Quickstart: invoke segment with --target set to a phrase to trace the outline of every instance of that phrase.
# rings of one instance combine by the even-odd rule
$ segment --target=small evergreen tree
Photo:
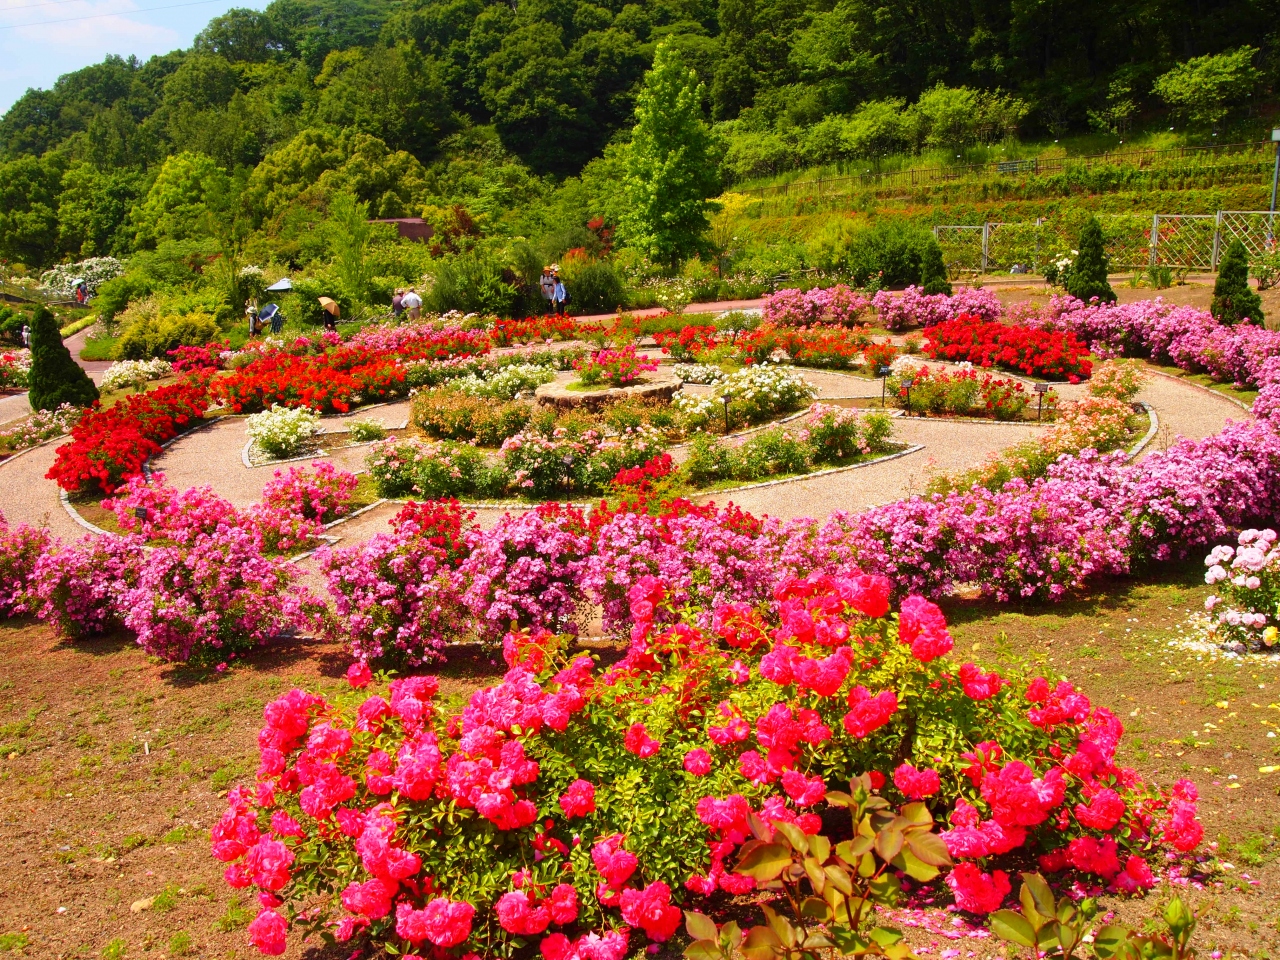
[[[1232,325],[1241,322],[1248,322],[1260,325],[1265,321],[1260,296],[1249,286],[1248,279],[1249,264],[1247,250],[1238,238],[1231,242],[1220,262],[1211,305],[1211,313],[1221,324]]]
[[[924,246],[921,265],[921,276],[923,291],[926,295],[941,294],[952,295],[952,288],[948,279],[942,251],[936,239],[931,237]]]
[[[80,406],[87,406],[100,398],[98,389],[82,368],[76,363],[62,340],[55,317],[47,308],[39,306],[33,316],[31,326],[31,342],[32,362],[29,377],[29,404],[35,410],[52,410],[64,403]]]
[[[1087,303],[1095,297],[1101,302],[1114,303],[1117,297],[1108,280],[1108,260],[1105,250],[1101,227],[1096,218],[1090,217],[1083,227],[1079,238],[1077,255],[1071,267],[1065,287],[1069,294]]]

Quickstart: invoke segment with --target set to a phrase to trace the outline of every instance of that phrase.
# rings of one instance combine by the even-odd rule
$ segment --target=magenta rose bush
[[[928,327],[956,319],[962,315],[976,317],[985,322],[999,321],[1003,313],[1003,306],[994,294],[984,289],[957,287],[952,295],[941,294],[927,295],[922,288],[914,285],[897,294],[884,290],[879,291],[872,297],[871,305],[877,312],[881,325],[887,329],[896,331],[919,327]]]
[[[504,955],[528,947],[548,960],[613,960],[673,937],[687,908],[718,893],[750,894],[756,881],[736,870],[738,851],[757,823],[768,832],[783,824],[839,841],[842,821],[822,819],[827,793],[861,774],[893,805],[926,799],[944,828],[936,858],[960,909],[980,914],[995,910],[1010,890],[1009,870],[1033,856],[1043,871],[1071,871],[1088,885],[1131,893],[1153,886],[1167,846],[1191,851],[1201,838],[1194,787],[1183,781],[1165,795],[1114,762],[1123,724],[1066,683],[1010,678],[947,659],[953,643],[938,607],[913,594],[891,613],[889,580],[874,575],[786,577],[756,602],[701,605],[657,576],[642,576],[627,590],[633,628],[627,656],[607,670],[547,632],[510,634],[503,643],[508,670],[500,682],[475,692],[459,713],[443,709],[435,677],[414,676],[374,687],[367,669],[350,672],[354,693],[329,700],[294,689],[266,707],[256,785],[235,789],[211,836],[231,886],[257,889],[261,910],[248,933],[263,953],[282,954],[291,926],[344,942],[359,934],[397,954]]]
[[[30,612],[32,599],[29,590],[37,564],[49,547],[50,537],[47,531],[22,524],[11,527],[0,512],[0,617],[14,617]]]

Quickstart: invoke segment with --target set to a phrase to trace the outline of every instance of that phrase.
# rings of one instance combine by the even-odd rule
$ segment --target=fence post
[[[982,274],[986,276],[988,269],[989,241],[989,233],[990,223],[984,221],[982,232]]]
[[[1153,269],[1157,265],[1158,259],[1159,227],[1159,213],[1153,214],[1151,236],[1149,247],[1149,267]]]
[[[1219,259],[1220,250],[1222,215],[1222,210],[1216,212],[1211,261],[1211,272],[1217,272]]]

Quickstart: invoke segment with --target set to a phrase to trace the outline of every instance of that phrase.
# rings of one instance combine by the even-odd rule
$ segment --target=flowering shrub
[[[645,491],[654,481],[662,480],[674,473],[675,465],[669,453],[663,453],[648,460],[641,466],[620,469],[611,482],[613,486],[620,488],[632,488]]]
[[[295,455],[304,449],[321,431],[319,414],[306,407],[273,406],[263,412],[251,415],[246,420],[246,435],[257,448],[270,457],[280,459]]]
[[[88,293],[91,297],[103,282],[123,275],[124,267],[120,260],[112,257],[93,257],[75,263],[59,264],[41,274],[40,283],[42,288],[63,297],[70,298],[74,293],[73,280],[83,280]]]
[[[549,434],[528,430],[509,438],[502,447],[507,475],[511,486],[518,491],[540,498],[564,492],[601,492],[620,470],[637,467],[663,452],[665,441],[657,431],[643,425],[636,428],[626,428],[617,437],[607,437],[595,430],[588,430],[576,435],[559,426]]]
[[[711,324],[685,325],[680,331],[658,331],[653,336],[655,341],[665,354],[670,354],[677,362],[693,362],[704,351],[716,347],[720,341],[717,328]]]
[[[672,406],[681,416],[686,429],[692,431],[707,429],[714,418],[723,415],[722,403],[712,396],[705,394],[696,394],[685,390],[681,390],[672,395]]]
[[[257,789],[235,788],[211,838],[229,884],[260,889],[262,908],[248,935],[264,953],[283,953],[291,920],[325,928],[341,941],[361,933],[399,953],[425,949],[496,956],[533,942],[548,960],[623,960],[641,937],[660,944],[674,935],[686,906],[721,891],[746,895],[758,882],[734,866],[753,830],[799,838],[820,833],[827,791],[861,773],[893,805],[928,796],[938,818],[950,820],[937,865],[956,864],[945,877],[961,910],[990,912],[1010,890],[1002,858],[1038,856],[1041,870],[1070,870],[1125,893],[1153,884],[1144,856],[1157,841],[1188,851],[1201,840],[1194,786],[1182,780],[1165,796],[1114,763],[1123,725],[1066,683],[1008,678],[944,659],[953,645],[940,611],[918,595],[904,599],[897,618],[889,617],[889,583],[878,576],[787,578],[767,588],[757,605],[679,601],[685,582],[644,575],[626,591],[634,627],[627,657],[604,672],[546,632],[509,634],[503,644],[509,670],[500,682],[475,692],[459,714],[440,710],[434,677],[410,677],[373,690],[367,670],[350,672],[354,693],[329,700],[294,689],[266,707]],[[506,522],[501,539],[562,537],[561,557],[574,554],[577,517],[547,510]]]
[[[418,666],[442,658],[446,645],[467,635],[456,567],[470,550],[463,537],[463,527],[474,519],[474,513],[464,513],[455,500],[408,505],[391,522],[392,534],[378,534],[363,543],[339,549],[324,548],[317,557],[333,603],[333,613],[319,616],[316,624],[331,639],[348,644],[353,658],[359,662],[379,661],[399,666]]]
[[[863,294],[842,284],[829,288],[814,288],[804,292],[794,289],[784,289],[766,297],[762,306],[762,315],[765,322],[786,326],[806,326],[827,321],[842,325],[853,325],[872,304]]]
[[[531,393],[537,386],[554,381],[556,372],[552,367],[529,364],[506,365],[487,376],[467,375],[453,382],[453,387],[466,395],[512,401],[520,393]]]
[[[533,407],[525,400],[498,401],[471,396],[452,389],[437,389],[418,393],[412,401],[411,420],[417,426],[433,437],[476,443],[488,447],[500,446],[505,439],[521,431],[528,423],[533,413]]]
[[[262,353],[228,375],[215,381],[216,394],[220,401],[237,413],[250,413],[267,409],[272,406],[306,407],[321,413],[346,412],[356,404],[388,400],[406,392],[405,369],[396,357],[367,347],[348,346],[315,355],[298,355],[280,350]]]
[[[1238,644],[1247,649],[1270,649],[1276,645],[1280,615],[1280,548],[1276,547],[1277,535],[1273,529],[1248,529],[1239,534],[1236,546],[1216,545],[1205,560],[1207,585],[1218,586],[1221,595],[1215,594],[1206,599],[1205,608],[1212,618],[1212,633],[1226,643]]]
[[[4,517],[0,513],[0,617],[14,617],[30,612],[33,608],[33,590],[36,584],[34,574],[39,558],[49,549],[50,539],[48,531],[23,524],[13,527],[8,525]]]
[[[36,410],[28,417],[14,424],[8,431],[0,433],[0,445],[13,450],[29,448],[66,433],[77,423],[85,411],[69,403],[63,403],[54,410]]]
[[[571,317],[560,315],[547,315],[520,319],[495,319],[490,335],[493,345],[499,347],[507,347],[513,344],[555,340],[559,341],[576,339],[580,336],[577,323]]]
[[[1125,403],[1132,401],[1148,378],[1141,364],[1135,361],[1130,361],[1110,359],[1103,362],[1093,369],[1088,388],[1091,397],[1110,398]]]
[[[94,406],[71,428],[71,441],[58,448],[55,461],[46,476],[67,491],[79,491],[95,484],[105,493],[112,493],[121,482],[140,473],[147,458],[159,452],[163,443],[175,437],[182,428],[204,415],[208,402],[206,386],[198,380],[190,380],[126,397],[107,410]]]
[[[102,635],[123,626],[123,595],[137,584],[144,557],[140,539],[133,537],[98,537],[88,536],[72,546],[53,541],[36,565],[33,577],[35,609],[40,618],[47,623],[61,636],[73,639]]]
[[[571,506],[549,503],[517,515],[506,514],[489,532],[473,528],[464,534],[468,554],[457,570],[464,588],[462,598],[474,620],[474,630],[484,639],[495,641],[516,623],[521,628],[535,626],[558,629],[570,626],[578,604],[577,583],[591,543],[583,513]]]
[[[1030,398],[1023,384],[1015,380],[996,378],[984,373],[980,378],[974,369],[949,370],[921,365],[905,369],[889,378],[887,384],[888,396],[894,405],[916,414],[944,414],[988,418],[1004,421],[1016,420],[1022,417]],[[1051,393],[1045,398],[1052,410],[1056,406],[1057,396]]]
[[[718,366],[707,364],[680,365],[675,371],[675,375],[682,383],[709,384],[716,384],[726,376]]]
[[[871,374],[875,375],[881,366],[890,366],[898,356],[898,349],[891,341],[871,343],[863,351],[863,362]]]
[[[892,421],[886,414],[875,412],[862,414],[853,409],[819,403],[812,405],[810,418],[806,423],[802,436],[812,447],[814,460],[819,463],[836,464],[855,456],[884,452],[889,446],[888,442],[892,429]]]
[[[393,498],[405,496],[414,491],[417,480],[418,469],[422,458],[422,444],[414,439],[389,438],[373,445],[366,457],[365,463],[380,497]]]
[[[982,367],[996,366],[1033,377],[1077,382],[1090,376],[1092,362],[1087,358],[1088,348],[1072,333],[1058,333],[983,321],[971,315],[962,315],[956,319],[939,323],[929,329],[926,352],[931,358],[955,361],[966,361]]]
[[[203,346],[180,346],[167,352],[172,359],[172,368],[174,372],[186,372],[215,371],[223,368],[226,356],[230,351],[230,340],[219,343],[210,343]]]
[[[637,381],[641,373],[657,370],[658,365],[636,354],[634,345],[630,344],[620,349],[600,349],[586,357],[574,361],[573,367],[578,373],[578,380],[582,385],[592,386],[607,380],[610,385],[616,387],[628,385]]]
[[[1003,313],[1003,308],[996,295],[984,289],[957,287],[951,296],[943,294],[925,295],[921,287],[909,286],[900,294],[896,295],[886,290],[877,291],[870,303],[878,313],[881,325],[890,330],[896,331],[918,326],[928,327],[964,316],[972,316],[988,322],[999,320]]]
[[[753,422],[770,419],[776,415],[801,408],[817,395],[816,389],[797,373],[779,367],[764,364],[744,368],[724,378],[715,388],[715,396],[730,400],[731,416]]]
[[[490,337],[482,330],[465,330],[457,326],[423,323],[395,326],[367,326],[347,340],[348,347],[383,355],[394,355],[404,361],[421,360],[443,361],[454,358],[477,357],[490,351]]]
[[[744,364],[761,364],[773,357],[782,355],[796,365],[842,369],[857,366],[865,350],[871,342],[865,328],[843,329],[822,328],[806,329],[764,325],[740,337],[733,346]]]
[[[263,487],[262,502],[264,507],[291,514],[298,514],[304,518],[324,525],[347,513],[359,480],[354,474],[339,470],[327,461],[315,461],[308,468],[290,467],[286,474],[276,469],[271,480]]]
[[[174,369],[169,362],[158,359],[150,360],[126,360],[114,362],[103,375],[100,387],[104,390],[122,390],[132,387],[138,390],[148,382],[171,376]]]
[[[10,352],[0,352],[0,389],[26,389],[28,385],[31,362],[29,349]]]

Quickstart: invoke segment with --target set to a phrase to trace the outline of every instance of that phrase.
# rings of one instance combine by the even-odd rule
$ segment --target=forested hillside
[[[538,240],[529,262],[579,247],[598,255],[627,216],[622,178],[638,92],[661,42],[696,75],[711,136],[704,182],[712,193],[745,178],[799,166],[964,148],[1017,137],[1052,137],[1093,130],[1120,137],[1136,123],[1194,131],[1201,140],[1248,126],[1251,138],[1280,67],[1273,41],[1280,0],[1084,0],[946,0],[885,4],[863,0],[534,0],[487,4],[481,0],[276,0],[262,12],[238,9],[212,20],[190,48],[141,62],[114,58],[61,77],[52,90],[29,90],[0,121],[0,257],[33,270],[71,259],[199,246],[230,230],[247,243],[246,262],[297,267],[331,258],[328,200],[349,193],[376,217],[425,216],[437,231],[430,255],[447,260],[499,240]],[[219,228],[209,212],[235,209]]]

